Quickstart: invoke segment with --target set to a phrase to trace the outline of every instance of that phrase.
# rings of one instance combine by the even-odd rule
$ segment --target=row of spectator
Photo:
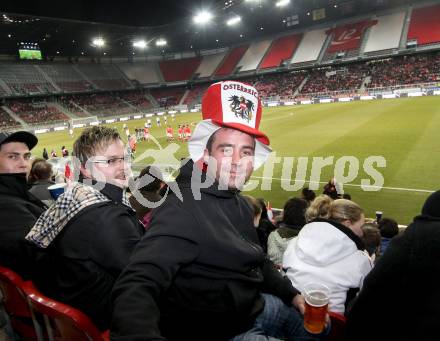
[[[9,102],[9,108],[21,119],[27,123],[32,124],[36,124],[49,121],[54,122],[59,121],[63,121],[68,120],[68,117],[54,106],[52,106],[45,102],[39,102],[33,99],[21,99],[20,101],[16,100]]]

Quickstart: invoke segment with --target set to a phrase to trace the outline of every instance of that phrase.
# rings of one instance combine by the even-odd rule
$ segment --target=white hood
[[[304,226],[299,233],[295,250],[297,257],[304,262],[316,266],[324,266],[335,263],[358,251],[357,250],[356,244],[344,233],[329,223],[325,222],[313,222]]]
[[[327,222],[322,221],[307,224],[302,228],[297,237],[292,239],[289,243],[283,257],[283,266],[289,279],[298,290],[302,291],[305,284],[313,282],[325,284],[330,288],[330,302],[329,310],[343,313],[347,290],[351,288],[360,288],[365,277],[372,268],[372,264],[366,251],[358,250],[356,242],[335,226]]]

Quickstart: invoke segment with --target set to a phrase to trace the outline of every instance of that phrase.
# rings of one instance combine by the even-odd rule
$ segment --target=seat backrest
[[[44,315],[49,334],[51,334],[54,340],[96,341],[101,341],[105,340],[102,334],[93,323],[90,318],[80,311],[70,306],[49,298],[40,293],[32,282],[25,282],[24,291],[32,308],[37,312]]]
[[[22,317],[31,317],[30,310],[26,300],[25,295],[22,289],[24,282],[20,276],[16,273],[10,269],[5,267],[0,266],[0,287],[2,291],[4,299],[3,303],[7,312],[11,317],[15,316]]]
[[[16,273],[12,270],[6,267],[0,266],[0,289],[2,292],[2,303],[10,319],[12,328],[25,340],[42,340],[43,338],[40,327],[28,304],[23,288],[25,284],[21,276]]]
[[[340,341],[344,340],[345,336],[346,319],[344,315],[339,313],[332,312],[328,312],[331,320],[331,330],[329,335],[328,336],[327,340],[330,341]]]

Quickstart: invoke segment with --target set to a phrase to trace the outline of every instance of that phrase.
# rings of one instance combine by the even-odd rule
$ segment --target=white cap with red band
[[[256,89],[250,85],[235,81],[222,81],[211,85],[206,92],[202,101],[202,114],[203,120],[198,123],[190,140],[188,145],[190,156],[195,163],[202,158],[209,137],[216,131],[222,127],[226,127],[239,130],[255,137],[256,144],[254,162],[254,169],[258,168],[264,163],[271,152],[267,136],[258,130],[260,124],[262,112],[262,106]]]

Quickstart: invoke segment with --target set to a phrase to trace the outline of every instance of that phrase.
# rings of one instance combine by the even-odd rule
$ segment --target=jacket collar
[[[46,209],[46,205],[40,200],[33,195],[28,191],[28,187],[26,175],[25,173],[5,173],[0,175],[0,194],[5,194],[10,196],[19,197],[32,203],[41,208]]]
[[[92,185],[97,185],[98,188],[103,188],[99,190],[101,191],[100,192],[111,200],[115,202],[121,203],[125,203],[123,199],[124,195],[124,190],[120,187],[109,183],[97,182],[99,181],[92,180]],[[80,177],[79,181],[80,183],[84,183],[84,178]]]
[[[122,188],[112,184],[108,183],[106,183],[103,188],[100,192],[106,196],[113,201],[120,203],[124,201],[123,200],[124,191]]]
[[[365,246],[363,242],[360,238],[360,237],[355,234],[351,229],[340,223],[331,220],[320,218],[316,218],[318,219],[313,220],[313,222],[325,222],[330,224],[339,230],[343,233],[354,242],[358,250],[362,250],[361,251],[365,249]]]
[[[24,197],[27,198],[27,181],[25,173],[5,173],[0,175],[0,192],[6,194]]]
[[[204,170],[202,170],[191,160],[183,160],[184,165],[180,168],[180,172],[176,179],[176,181],[180,187],[185,188],[191,188],[191,180],[194,172],[194,181],[199,181],[197,182],[203,183],[206,181],[212,182],[212,181]],[[210,187],[202,188],[200,190],[201,192],[219,197],[226,198],[230,198],[234,196],[240,192],[237,190],[220,190],[218,182],[215,180]]]

